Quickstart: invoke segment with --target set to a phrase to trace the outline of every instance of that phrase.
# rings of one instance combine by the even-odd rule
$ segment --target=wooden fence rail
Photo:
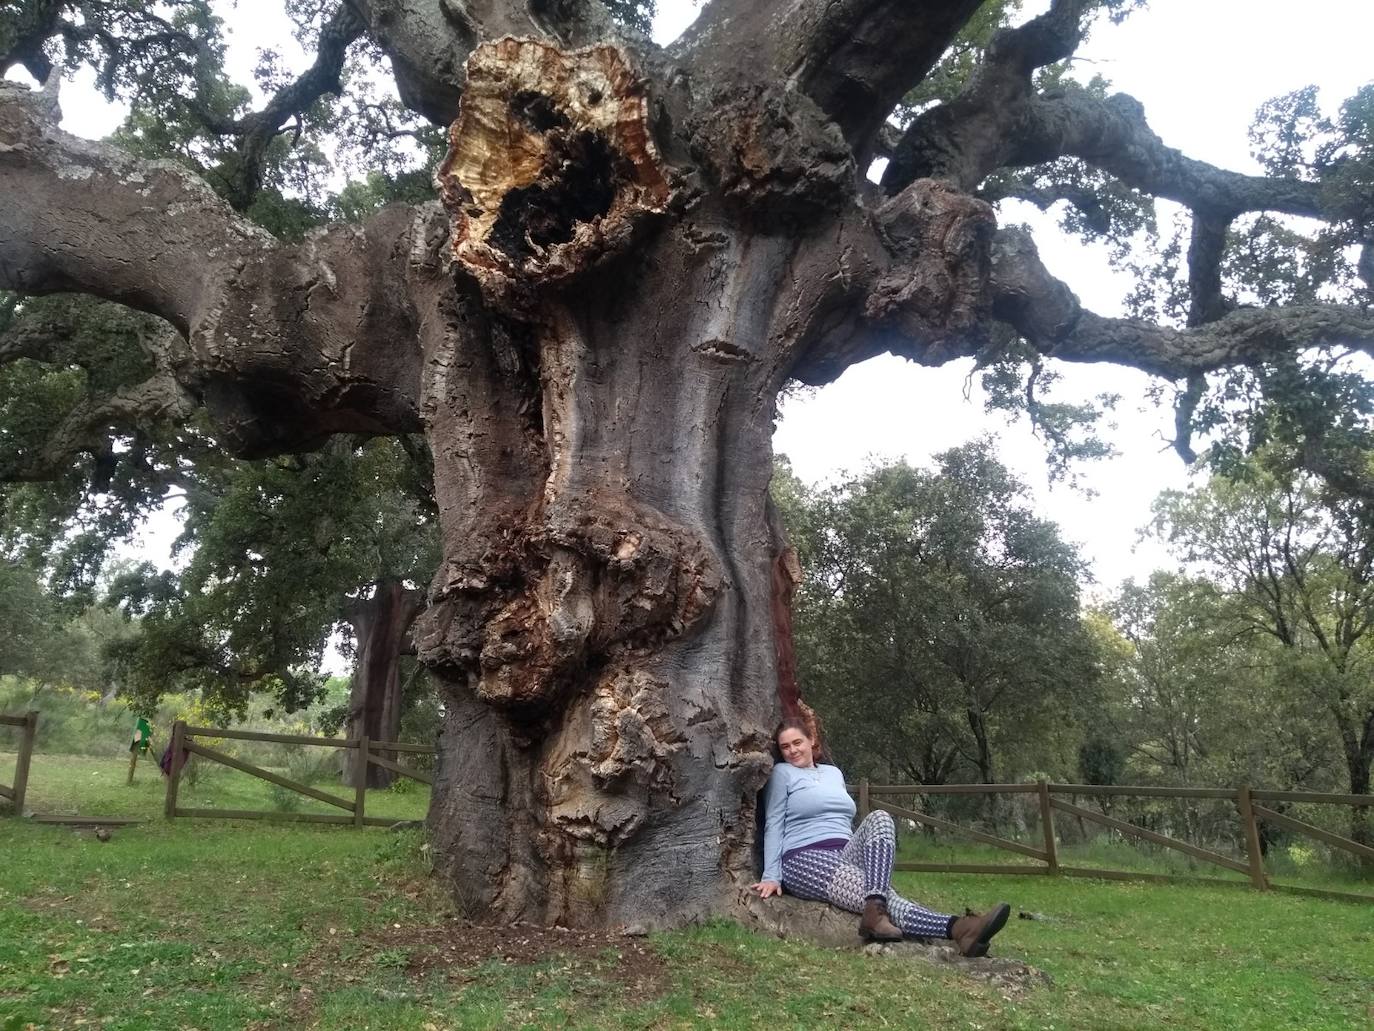
[[[863,780],[847,787],[856,798],[860,819],[875,807],[901,818],[1028,857],[1040,864],[954,864],[901,862],[895,868],[906,871],[1029,875],[1042,874],[1143,881],[1246,885],[1260,891],[1275,890],[1312,896],[1374,902],[1374,896],[1274,883],[1264,869],[1258,825],[1265,822],[1313,838],[1367,860],[1374,860],[1374,848],[1257,803],[1263,802],[1300,802],[1361,807],[1374,806],[1374,796],[1254,790],[1244,785],[1238,788],[1176,788],[1151,786],[1056,784],[1043,781],[1027,784],[875,785]],[[1222,800],[1235,803],[1247,859],[1241,861],[1056,797],[1055,795]],[[1123,835],[1144,840],[1247,877],[1245,881],[1214,877],[1198,877],[1062,866],[1054,828],[1054,812],[1108,827]],[[897,796],[907,800],[921,795],[1037,794],[1044,845],[1039,848],[971,828],[887,800]]]
[[[36,738],[39,712],[31,710],[20,716],[0,715],[0,725],[22,727],[13,783],[9,786],[0,784],[0,798],[10,799],[13,816],[23,816],[30,767]]]
[[[347,739],[276,734],[227,728],[189,726],[183,721],[175,721],[170,745],[171,761],[164,806],[164,818],[196,817],[367,826],[390,826],[396,822],[395,818],[369,817],[365,814],[367,764],[375,765],[431,786],[434,779],[427,773],[384,758],[376,752],[421,754],[434,752],[432,746],[401,742],[372,741],[366,737]],[[285,813],[268,811],[189,808],[178,805],[179,783],[186,755],[198,755],[289,790],[343,809],[348,815],[321,813]],[[336,796],[247,762],[196,740],[208,738],[260,741],[353,750],[357,785],[352,799]]]

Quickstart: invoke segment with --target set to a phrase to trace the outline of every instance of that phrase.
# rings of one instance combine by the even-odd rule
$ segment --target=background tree
[[[1374,625],[1374,506],[1324,487],[1310,475],[1277,476],[1253,461],[1244,480],[1216,477],[1205,487],[1185,494],[1166,493],[1158,504],[1159,525],[1187,561],[1198,564],[1219,586],[1229,610],[1231,632],[1261,635],[1279,645],[1275,673],[1290,695],[1302,695],[1327,715],[1340,741],[1351,793],[1368,794],[1374,757],[1374,682],[1370,630]],[[1370,840],[1367,811],[1353,808],[1351,836],[1361,841]]]
[[[218,444],[248,457],[311,449],[331,433],[425,434],[433,451],[443,556],[420,632],[420,655],[444,685],[446,722],[431,820],[437,855],[462,904],[476,914],[589,923],[670,923],[728,908],[748,873],[756,791],[768,770],[767,729],[798,701],[778,629],[786,554],[766,508],[774,398],[790,378],[818,385],[882,350],[934,365],[958,357],[1119,361],[1192,386],[1207,372],[1312,347],[1369,345],[1368,281],[1335,277],[1319,301],[1227,310],[1219,276],[1235,220],[1264,211],[1320,220],[1349,248],[1365,245],[1371,212],[1362,137],[1314,171],[1245,177],[1187,159],[1158,140],[1133,99],[1069,83],[1053,67],[1071,56],[1096,15],[1128,3],[1055,0],[1046,13],[974,47],[973,69],[893,137],[885,121],[944,59],[983,4],[840,0],[709,0],[691,31],[665,51],[616,21],[601,4],[358,0],[304,7],[300,25],[316,63],[296,77],[265,61],[263,101],[256,109],[219,74],[219,27],[202,3],[186,0],[144,17],[120,4],[91,11],[100,31],[83,43],[86,4],[30,2],[7,8],[1,60],[49,81],[54,65],[100,59],[107,83],[161,123],[174,104],[198,117],[219,143],[187,155],[204,174],[72,138],[55,127],[54,92],[4,85],[0,105],[0,287],[30,295],[75,290],[160,316],[182,339],[186,357],[165,363],[181,392],[204,406]],[[1044,268],[1026,231],[1001,226],[980,191],[999,175],[1054,169],[1064,161],[1088,166],[1093,183],[1175,200],[1191,212],[1189,325],[1097,317]],[[297,238],[270,236],[246,218],[274,148],[310,153],[326,96],[343,93],[360,119],[378,114],[355,67],[383,55],[401,100],[368,123],[390,133],[451,124],[438,182],[443,205],[415,201]],[[891,157],[876,190],[863,177],[880,153]],[[382,133],[363,146],[383,161]]]
[[[402,655],[414,651],[408,631],[424,605],[421,584],[436,564],[432,505],[426,476],[397,441],[359,442],[340,437],[316,454],[284,460],[237,463],[225,473],[222,484],[187,498],[181,547],[195,547],[184,571],[165,574],[146,564],[116,580],[110,593],[138,616],[138,635],[121,643],[114,655],[130,692],[151,706],[164,691],[196,689],[211,708],[242,717],[252,694],[269,689],[288,713],[317,699],[324,679],[316,673],[332,635],[348,630],[356,660],[349,702],[342,719],[347,735],[397,741],[403,709]],[[390,773],[373,766],[367,775],[373,787],[389,784]],[[359,773],[350,766],[344,776],[352,784]]]
[[[1054,526],[1034,517],[1024,489],[993,456],[991,441],[983,440],[938,455],[933,473],[893,464],[822,491],[806,491],[783,467],[775,478],[781,512],[798,547],[804,578],[795,600],[798,674],[849,771],[881,775],[887,771],[923,783],[943,783],[953,775],[994,783],[1013,759],[1029,762],[1021,772],[1043,767],[1056,733],[1077,697],[1092,697],[1097,686],[1093,647],[1079,621],[1078,584],[1082,564]]]

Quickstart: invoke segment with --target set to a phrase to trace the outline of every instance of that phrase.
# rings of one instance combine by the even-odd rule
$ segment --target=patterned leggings
[[[890,814],[876,809],[864,819],[847,845],[841,850],[805,849],[783,858],[782,879],[787,892],[804,899],[826,901],[839,908],[856,913],[862,912],[867,898],[876,895],[885,897],[890,918],[907,937],[948,938],[954,917],[927,909],[898,895],[891,887],[891,876],[895,853],[895,829]]]

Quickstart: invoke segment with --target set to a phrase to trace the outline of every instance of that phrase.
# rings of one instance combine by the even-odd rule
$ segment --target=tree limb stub
[[[450,129],[450,150],[435,176],[453,224],[452,251],[457,262],[477,279],[490,299],[508,298],[540,284],[563,282],[630,243],[642,218],[664,211],[671,191],[647,125],[647,101],[641,83],[620,51],[609,45],[568,52],[539,40],[507,38],[480,46],[469,59],[467,84],[458,119]]]

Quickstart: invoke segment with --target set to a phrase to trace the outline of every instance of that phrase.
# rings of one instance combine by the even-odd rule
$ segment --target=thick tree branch
[[[36,294],[76,290],[160,315],[190,340],[192,359],[177,379],[207,404],[228,447],[252,455],[309,446],[331,431],[393,432],[418,430],[418,356],[407,282],[411,254],[440,246],[444,221],[435,204],[413,212],[398,206],[385,209],[362,227],[336,227],[289,247],[235,215],[204,183],[173,163],[138,161],[108,146],[79,139],[57,130],[40,97],[12,84],[0,85],[0,288]]]
[[[977,71],[959,96],[924,113],[911,124],[896,148],[882,180],[885,191],[893,195],[919,178],[946,178],[970,192],[992,171],[1008,164],[1002,154],[1022,131],[1019,124],[1023,111],[1034,97],[1033,73],[1039,68],[1070,56],[1082,40],[1084,13],[1092,6],[1089,0],[1055,0],[1048,12],[1015,29],[1002,30],[991,42]]]
[[[672,49],[688,66],[715,81],[729,82],[746,75],[755,80],[786,82],[811,98],[839,128],[860,159],[869,156],[883,123],[905,92],[927,74],[983,0],[710,0],[695,24]]]
[[[1180,203],[1211,218],[1233,218],[1243,212],[1265,210],[1330,220],[1353,216],[1349,201],[1323,190],[1320,183],[1237,174],[1188,157],[1163,143],[1147,123],[1141,103],[1122,93],[1102,99],[1071,83],[1038,95],[1032,88],[1033,68],[1070,54],[1078,38],[1068,27],[1086,5],[1079,0],[1056,3],[1050,14],[999,36],[965,91],[955,100],[924,113],[908,129],[885,172],[882,186],[891,195],[919,177],[945,178],[970,191],[994,170],[1038,165],[1071,156],[1107,172],[1131,187]],[[1059,32],[1029,32],[1038,22],[1059,17]],[[1374,208],[1374,199],[1365,198],[1364,209]]]
[[[1028,234],[1021,230],[1001,229],[995,236],[992,249],[990,287],[995,317],[1011,325],[1040,352],[1062,360],[1118,363],[1171,379],[1228,366],[1262,361],[1306,347],[1339,344],[1374,354],[1374,313],[1342,305],[1299,305],[1262,309],[1240,309],[1206,325],[1180,330],[1135,320],[1105,318],[1083,309],[1069,288],[1046,271]]]
[[[1319,183],[1244,175],[1194,160],[1165,145],[1148,125],[1141,104],[1123,93],[1102,100],[1072,86],[1052,95],[1032,97],[983,110],[975,106],[959,112],[938,108],[919,119],[908,132],[884,176],[883,187],[890,192],[921,176],[945,177],[971,190],[996,168],[1036,166],[1062,157],[1075,157],[1105,171],[1134,188],[1216,216],[1233,217],[1244,212],[1266,210],[1322,219],[1343,218],[1348,212],[1333,209]]]

